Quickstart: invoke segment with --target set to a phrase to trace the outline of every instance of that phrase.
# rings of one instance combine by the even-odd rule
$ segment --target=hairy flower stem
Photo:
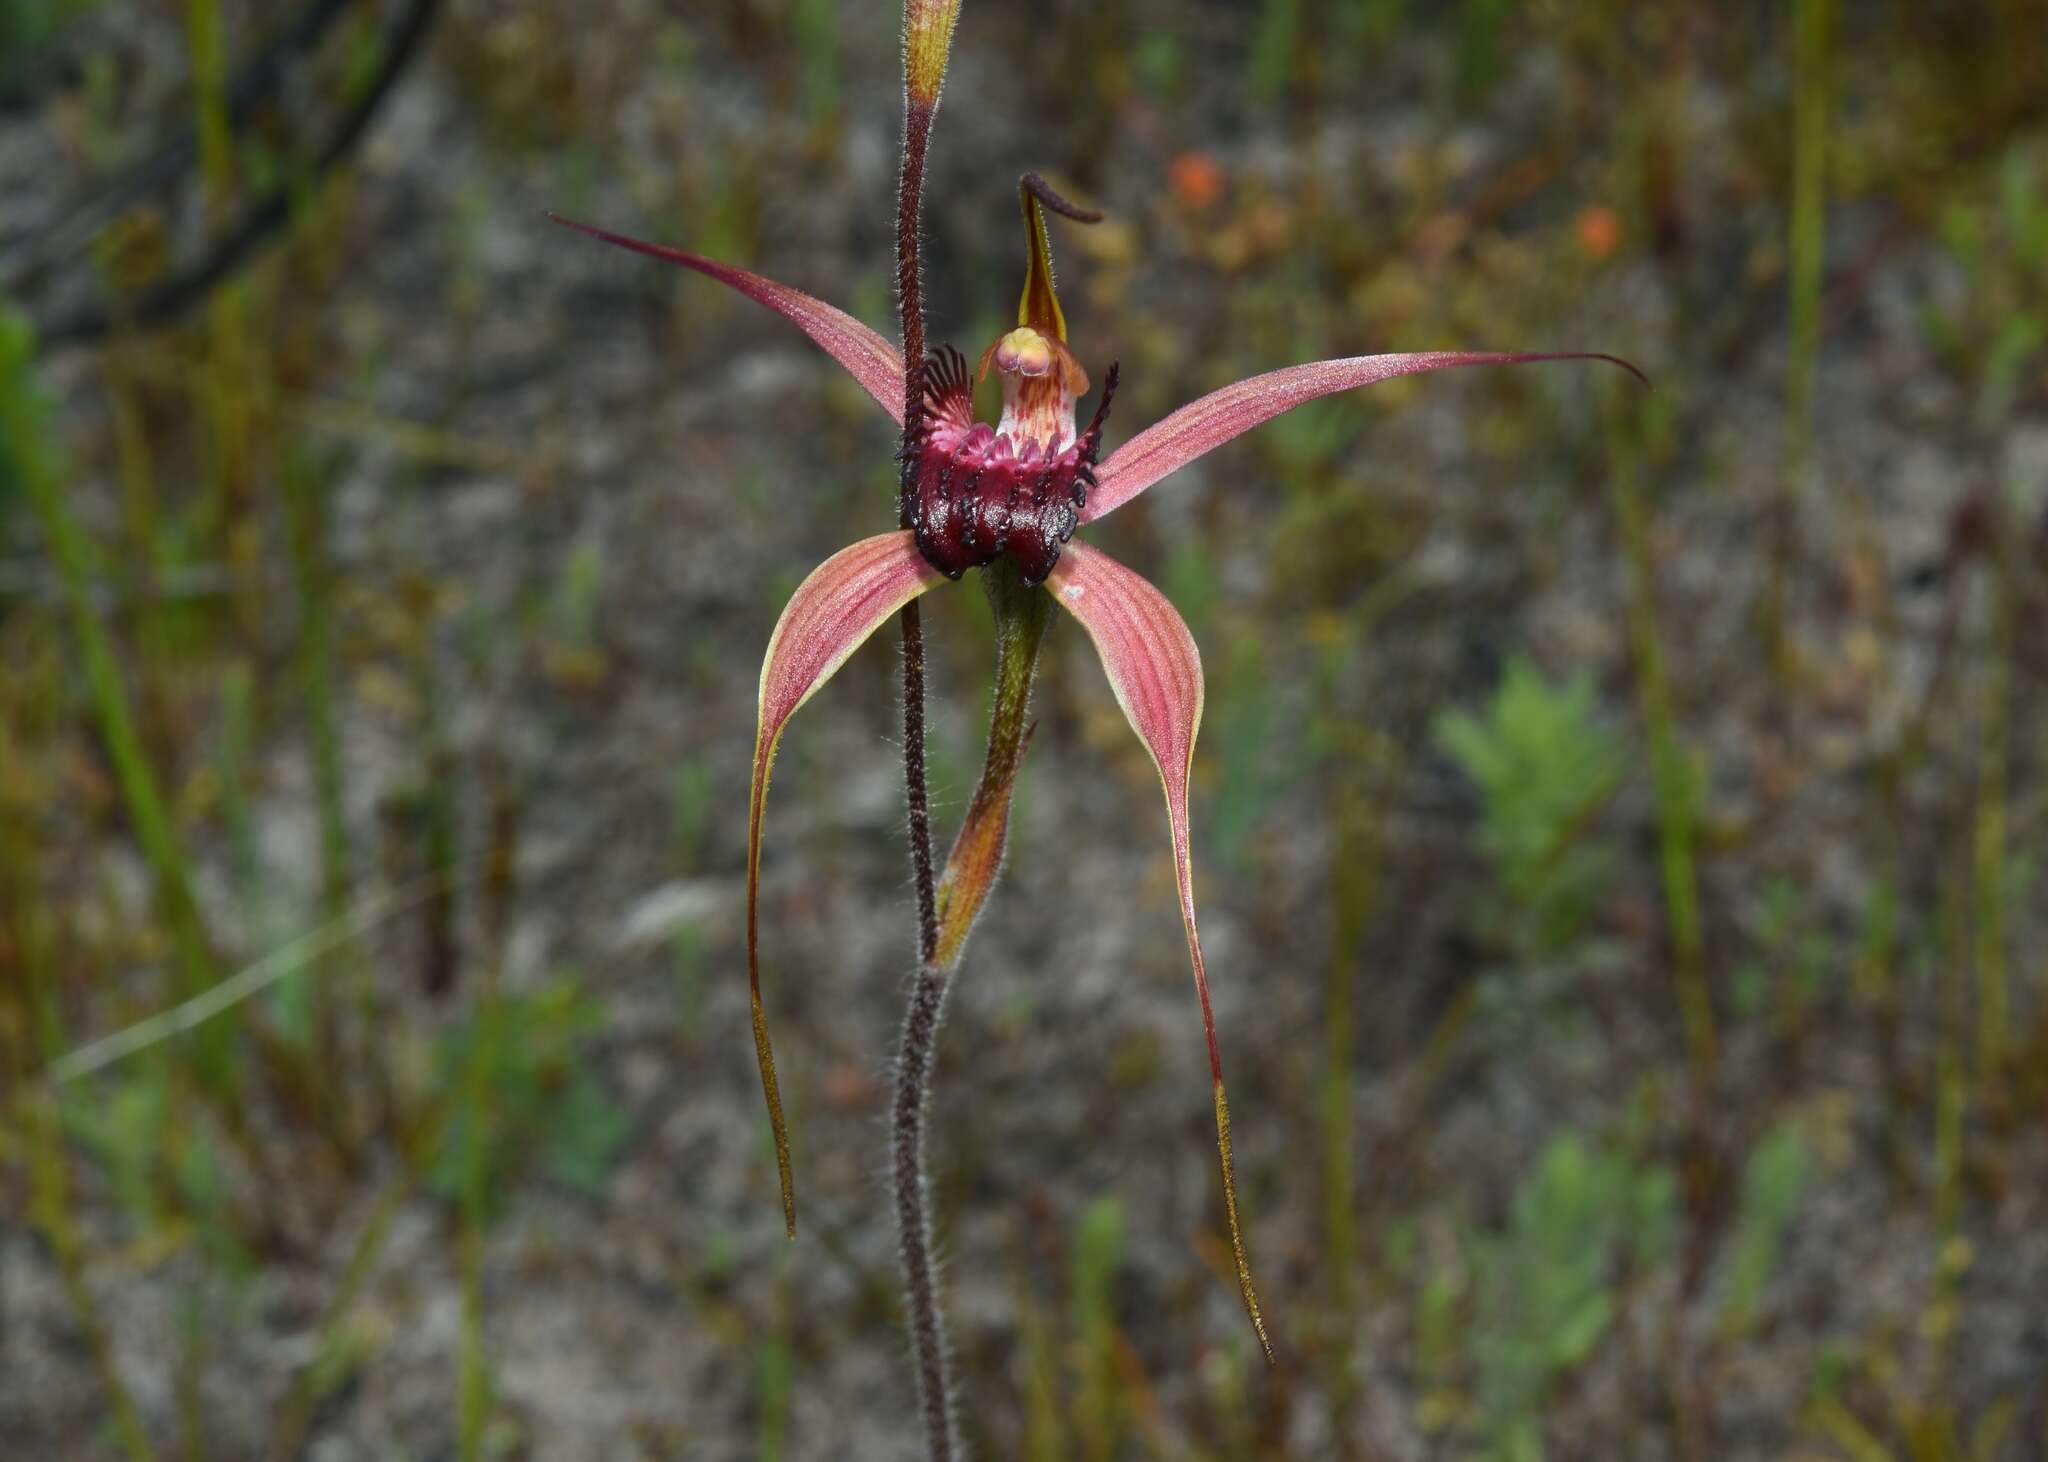
[[[913,983],[897,1060],[893,1113],[893,1172],[907,1317],[914,1352],[917,1393],[932,1462],[950,1462],[960,1454],[954,1428],[947,1368],[947,1347],[933,1264],[928,1180],[924,1168],[924,1140],[932,1067],[949,984],[949,970],[922,963]]]
[[[938,932],[925,751],[925,675],[920,606],[914,598],[902,610],[904,766],[912,860],[917,899],[919,966],[903,1028],[893,1107],[893,1170],[906,1308],[914,1356],[916,1391],[926,1426],[930,1462],[951,1462],[956,1455],[947,1371],[947,1347],[932,1261],[928,1187],[924,1166],[924,1129],[933,1059],[948,981],[947,972],[934,965]],[[923,174],[936,98],[936,82],[927,101],[907,90],[898,217],[898,287],[905,380],[905,449],[912,438],[910,405],[926,353],[919,244]]]
[[[944,907],[937,937],[937,957],[922,960],[913,984],[897,1063],[892,1126],[893,1170],[907,1315],[914,1353],[918,1399],[927,1430],[929,1458],[946,1462],[960,1454],[950,1408],[946,1342],[931,1251],[930,1186],[924,1163],[924,1131],[935,1050],[949,984],[975,918],[992,887],[1001,861],[1012,789],[1029,736],[1028,701],[1051,605],[1044,592],[1023,586],[1013,566],[998,563],[982,572],[998,626],[996,687],[987,764],[938,890]]]
[[[906,793],[912,859],[918,909],[918,947],[920,964],[931,964],[937,948],[938,931],[925,748],[925,677],[923,637],[918,601],[912,600],[901,612],[903,664],[903,732]]]
[[[920,250],[921,236],[921,199],[927,151],[936,106],[907,99],[899,191],[897,246],[897,280],[904,366],[906,373],[906,407],[912,382],[926,353]],[[905,444],[911,440],[911,429],[906,423]]]
[[[932,963],[938,936],[925,752],[924,660],[920,605],[914,598],[901,611],[904,699],[904,762],[913,870],[918,906],[920,964]],[[908,407],[926,353],[919,244],[923,176],[934,106],[907,97],[898,214],[898,288],[905,376],[906,424],[903,445],[909,447],[913,434]],[[906,504],[899,526],[909,527]]]

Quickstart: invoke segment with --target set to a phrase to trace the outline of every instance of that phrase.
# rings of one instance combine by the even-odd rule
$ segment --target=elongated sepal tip
[[[769,1112],[778,1170],[781,1200],[788,1238],[793,1241],[797,1235],[791,1156],[772,1048],[769,1039],[762,1003],[756,990],[752,1002],[752,1023],[764,1093]]]
[[[1243,1302],[1269,1365],[1277,1364],[1275,1352],[1263,1318],[1251,1275],[1247,1249],[1241,1225],[1236,1193],[1230,1121],[1224,1087],[1220,1079],[1214,1083],[1215,1110],[1226,1212],[1234,1261]]]
[[[1593,352],[1581,355],[1575,358],[1606,362],[1622,369],[1634,378],[1644,389],[1654,391],[1655,383],[1644,371],[1626,359],[1606,353]]]
[[[790,1148],[761,994],[759,921],[760,861],[766,798],[777,744],[787,721],[869,636],[908,602],[944,578],[919,555],[911,531],[899,531],[861,540],[839,551],[805,579],[784,609],[764,656],[758,706],[759,717],[750,796],[746,899],[746,937],[753,1032],[764,1095],[771,1120],[786,1227],[792,1240],[796,1232]]]
[[[1139,432],[1105,460],[1097,471],[1097,485],[1079,515],[1083,524],[1097,520],[1164,477],[1246,431],[1310,400],[1396,378],[1453,368],[1561,361],[1601,361],[1625,370],[1648,389],[1650,379],[1631,363],[1616,356],[1590,352],[1452,352],[1382,354],[1311,362],[1250,377],[1213,391]]]

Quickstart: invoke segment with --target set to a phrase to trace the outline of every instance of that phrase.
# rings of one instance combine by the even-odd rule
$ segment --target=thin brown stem
[[[928,789],[925,764],[924,659],[920,607],[914,599],[902,610],[904,753],[912,861],[918,904],[920,964],[933,962],[938,935]],[[898,224],[898,283],[906,393],[904,448],[909,451],[920,417],[912,408],[917,396],[926,352],[919,243],[924,168],[934,108],[911,99],[906,102]],[[898,525],[908,528],[908,502],[906,498]]]
[[[903,1028],[897,1065],[893,1113],[893,1172],[908,1325],[913,1347],[919,1408],[926,1427],[929,1457],[935,1462],[951,1462],[958,1454],[947,1371],[947,1349],[933,1262],[928,1180],[924,1169],[924,1140],[932,1067],[949,984],[948,972],[925,963],[916,974]]]
[[[958,1454],[951,1411],[945,1334],[932,1258],[928,1184],[924,1164],[924,1130],[933,1057],[949,978],[935,963],[938,929],[925,752],[924,652],[920,608],[914,599],[902,609],[904,766],[913,870],[917,894],[919,966],[905,1020],[896,1072],[892,1156],[905,1300],[913,1351],[916,1387],[931,1462],[951,1462]],[[898,287],[905,375],[904,452],[908,454],[921,421],[916,406],[926,352],[919,245],[924,168],[936,96],[926,103],[907,94],[898,219]],[[900,525],[908,528],[908,498]]]
[[[897,248],[897,281],[906,382],[906,407],[910,402],[909,392],[926,353],[920,249],[922,188],[934,106],[907,99],[899,192]],[[911,428],[906,410],[906,446]]]
[[[903,655],[903,728],[905,775],[911,849],[918,908],[918,943],[920,964],[931,964],[936,954],[938,931],[929,801],[925,756],[925,686],[923,641],[919,605],[914,599],[901,612]]]

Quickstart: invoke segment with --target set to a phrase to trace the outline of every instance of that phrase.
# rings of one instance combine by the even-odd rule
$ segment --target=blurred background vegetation
[[[928,195],[933,336],[978,353],[1011,307],[1021,270],[1014,179],[1037,167],[1110,220],[1055,236],[1076,350],[1124,371],[1110,441],[1226,379],[1319,355],[1434,347],[1613,350],[1655,376],[1652,394],[1574,365],[1401,381],[1299,410],[1152,490],[1097,535],[1171,593],[1203,644],[1210,686],[1195,794],[1197,864],[1254,1256],[1283,1357],[1266,1370],[1236,1305],[1157,788],[1078,635],[1054,636],[1006,874],[969,959],[940,1065],[934,1147],[966,1432],[980,1457],[2031,1460],[2048,1455],[2048,6],[1612,0],[966,0]],[[759,654],[784,596],[835,545],[893,524],[890,431],[858,389],[781,323],[705,282],[552,229],[549,207],[749,265],[889,326],[898,10],[882,0],[0,0],[0,1447],[17,1458],[896,1458],[914,1456],[882,1171],[884,1068],[912,945],[887,649],[861,654],[784,743],[766,872],[770,976],[808,1228],[783,1242],[740,988],[742,803]],[[956,817],[977,767],[991,643],[978,594],[934,595],[935,793]]]

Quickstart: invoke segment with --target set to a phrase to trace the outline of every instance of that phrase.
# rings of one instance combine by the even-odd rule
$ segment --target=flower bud
[[[912,106],[932,109],[936,107],[949,58],[951,40],[960,9],[960,0],[906,0],[904,30],[905,81],[907,99]]]

